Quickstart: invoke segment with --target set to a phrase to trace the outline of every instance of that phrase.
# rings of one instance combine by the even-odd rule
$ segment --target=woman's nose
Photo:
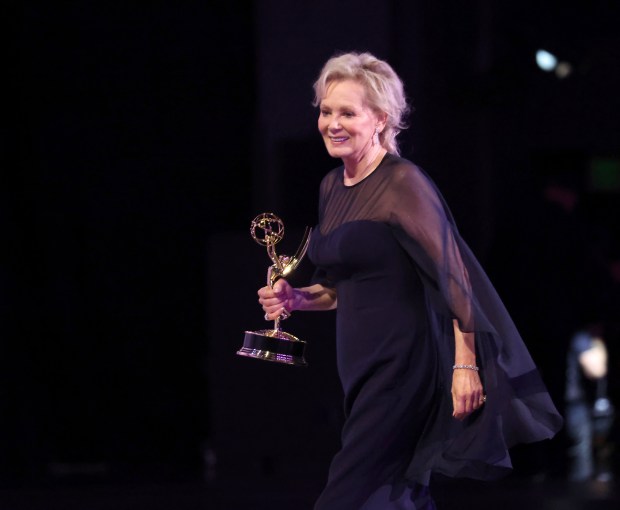
[[[328,126],[328,128],[333,131],[341,129],[341,125],[338,118],[335,116],[330,119]]]

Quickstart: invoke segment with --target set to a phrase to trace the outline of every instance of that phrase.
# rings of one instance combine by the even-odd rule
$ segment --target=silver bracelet
[[[477,371],[479,371],[479,367],[474,365],[468,365],[456,364],[452,366],[453,370],[460,369],[467,369]]]

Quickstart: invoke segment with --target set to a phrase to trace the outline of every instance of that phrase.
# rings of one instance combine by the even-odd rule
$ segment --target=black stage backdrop
[[[534,198],[539,174],[577,173],[589,216],[605,234],[611,258],[618,233],[618,188],[613,177],[620,156],[618,120],[618,3],[613,1],[545,2],[414,2],[404,1],[282,2],[185,2],[9,2],[3,19],[8,37],[2,139],[0,313],[0,477],[6,483],[56,478],[67,475],[137,473],[144,465],[197,471],[208,465],[267,472],[311,457],[321,473],[337,444],[340,420],[340,392],[335,371],[332,315],[293,318],[289,322],[295,333],[311,342],[309,370],[269,366],[234,356],[246,329],[264,328],[254,292],[264,279],[268,257],[248,236],[249,221],[258,213],[271,209],[286,220],[288,250],[293,250],[304,225],[316,222],[315,202],[319,180],[335,164],[325,155],[316,131],[311,85],[324,60],[339,50],[369,50],[390,61],[404,79],[416,110],[402,139],[403,153],[427,169],[445,192],[463,232],[515,307],[525,298],[510,281],[511,268],[504,265],[506,217],[517,221]],[[564,80],[535,68],[534,53],[542,46],[573,65],[573,73]],[[591,181],[592,169],[607,168],[607,185]],[[562,379],[561,358],[555,370],[545,367],[548,380]],[[307,263],[298,275],[300,281],[312,271]]]

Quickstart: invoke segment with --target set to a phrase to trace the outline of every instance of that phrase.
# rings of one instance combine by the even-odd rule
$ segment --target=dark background
[[[294,250],[304,225],[314,225],[318,183],[336,163],[326,156],[317,129],[311,86],[325,60],[340,50],[368,50],[389,61],[404,80],[415,111],[401,141],[403,155],[423,166],[443,189],[463,234],[492,275],[521,328],[527,331],[526,295],[513,285],[514,267],[502,257],[521,239],[510,234],[538,221],[529,207],[536,202],[541,175],[569,175],[582,194],[583,217],[604,242],[603,258],[618,260],[620,128],[619,32],[620,3],[610,0],[563,2],[503,1],[418,1],[209,2],[189,0],[141,2],[10,2],[3,8],[6,39],[2,132],[0,310],[0,480],[3,485],[61,482],[83,477],[114,478],[224,472],[268,475],[279,470],[315,470],[319,483],[338,441],[341,396],[335,372],[332,313],[293,317],[286,327],[310,343],[307,371],[236,358],[245,330],[265,327],[254,293],[263,283],[269,260],[247,233],[251,218],[270,209],[286,220],[285,254]],[[537,69],[533,55],[543,47],[574,66],[565,80]],[[554,368],[543,366],[548,383],[563,379],[562,354],[558,350]],[[555,350],[524,334],[533,352]],[[306,262],[295,277],[300,284],[313,268]],[[553,291],[543,276],[532,284]],[[610,170],[597,175],[602,160]],[[525,249],[536,254],[537,245],[525,244]]]

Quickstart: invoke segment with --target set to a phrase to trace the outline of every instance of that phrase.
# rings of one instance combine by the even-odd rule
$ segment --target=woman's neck
[[[380,145],[377,146],[368,151],[366,155],[359,161],[349,161],[343,160],[345,168],[344,169],[344,185],[351,186],[361,181],[373,172],[378,166],[381,160],[387,151]]]

